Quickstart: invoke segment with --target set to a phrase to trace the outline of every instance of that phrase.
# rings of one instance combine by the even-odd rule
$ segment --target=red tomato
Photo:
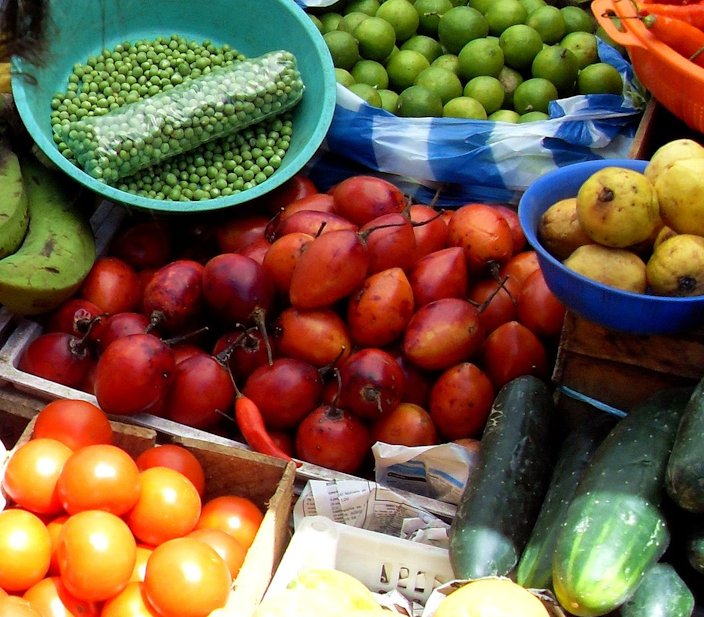
[[[39,517],[25,510],[12,508],[0,512],[0,567],[0,588],[8,592],[23,592],[43,578],[48,571],[51,554],[51,539],[45,524]]]
[[[123,590],[111,598],[104,602],[100,617],[159,617],[154,608],[150,606],[144,592],[144,585],[139,581],[132,581]]]
[[[251,500],[243,496],[231,495],[224,495],[207,500],[203,505],[200,517],[196,525],[196,529],[209,528],[214,528],[223,530],[235,537],[247,550],[251,545],[262,522],[264,515],[261,509]]]
[[[372,441],[379,441],[391,444],[404,445],[409,447],[433,445],[438,443],[438,434],[434,423],[428,411],[416,404],[408,402],[402,402],[394,409],[374,422],[371,427],[371,433]]]
[[[87,445],[112,443],[113,437],[113,429],[105,413],[98,407],[92,403],[78,399],[57,399],[44,406],[36,416],[33,432],[33,439],[46,437],[55,439],[65,444],[73,450]]]
[[[164,222],[153,219],[146,219],[132,224],[119,231],[111,243],[109,251],[111,255],[119,258],[131,265],[134,269],[141,270],[160,267],[169,261],[172,256],[173,246],[172,232]]]
[[[78,615],[82,617],[99,617],[100,611],[98,603],[80,600],[74,597],[66,588],[59,576],[51,576],[43,579],[32,586],[23,594],[23,598],[29,602],[35,610],[39,611],[42,617],[73,617]]]
[[[65,464],[57,483],[57,493],[66,512],[70,514],[93,509],[102,510],[121,516],[133,507],[140,495],[140,483],[139,470],[133,458],[122,448],[109,444],[98,444],[84,447],[76,451]]]
[[[556,337],[561,331],[566,311],[566,307],[554,294],[548,287],[541,269],[537,269],[525,280],[517,299],[517,316],[519,321],[540,337]]]
[[[48,321],[45,328],[45,332],[59,331],[80,336],[85,333],[88,327],[102,312],[101,308],[86,299],[80,298],[70,298],[54,311]]]
[[[223,559],[226,563],[234,581],[237,576],[243,564],[247,551],[233,536],[222,530],[218,529],[214,529],[202,528],[191,531],[187,536],[204,542],[213,548]]]
[[[229,595],[232,578],[225,562],[211,546],[194,538],[182,537],[170,540],[155,548],[147,564],[144,583],[144,591],[147,599],[161,617],[207,617],[213,610],[224,607]]]
[[[106,600],[118,593],[126,586],[133,572],[136,558],[136,542],[127,524],[119,517],[111,513],[98,510],[88,510],[73,515],[65,522],[59,535],[56,549],[61,578],[69,592],[78,599],[97,602]]]
[[[302,173],[297,173],[281,185],[268,193],[261,199],[267,206],[268,210],[274,214],[282,208],[291,203],[306,196],[319,192],[312,180]]]
[[[529,374],[542,378],[547,378],[549,370],[549,363],[545,347],[538,337],[524,325],[516,321],[510,321],[500,326],[486,338],[482,352],[482,359],[481,363],[497,390],[509,381],[518,376]]]
[[[182,473],[167,467],[152,467],[140,472],[141,488],[138,500],[132,509],[126,514],[125,519],[135,537],[142,542],[156,546],[170,539],[187,534],[194,528],[199,519],[201,508],[201,499],[192,482]]]
[[[18,596],[10,595],[6,595],[0,598],[0,614],[4,617],[44,617],[26,600]]]
[[[177,444],[164,444],[151,447],[140,453],[134,460],[141,471],[151,467],[161,466],[170,468],[180,472],[191,481],[200,495],[204,494],[206,480],[203,466],[197,457],[185,447]]]
[[[92,302],[105,312],[111,314],[137,309],[141,298],[140,294],[141,290],[139,278],[135,269],[125,261],[119,258],[111,256],[97,258],[88,274],[84,280],[79,291],[79,296]]]
[[[516,253],[524,250],[527,240],[521,226],[517,211],[517,209],[503,204],[494,204],[491,206],[505,218],[511,230],[513,241],[513,252]]]
[[[533,250],[526,250],[513,255],[509,261],[502,265],[499,271],[499,276],[501,279],[505,278],[510,281],[519,289],[530,274],[540,267],[538,262],[537,253]]]
[[[475,283],[469,292],[468,298],[478,306],[480,323],[486,335],[501,324],[516,318],[516,297],[518,289],[515,285],[507,279],[500,282],[490,278],[482,278]]]
[[[46,438],[28,440],[20,446],[12,454],[8,462],[3,480],[3,487],[8,496],[17,504],[26,509],[39,514],[57,514],[62,511],[62,505],[57,490],[57,482],[66,462],[73,454],[73,450],[58,440]]]

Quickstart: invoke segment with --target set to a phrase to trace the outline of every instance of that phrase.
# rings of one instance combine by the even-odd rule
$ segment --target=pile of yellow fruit
[[[668,142],[655,151],[643,172],[617,166],[605,167],[591,175],[580,187],[576,196],[561,200],[549,207],[542,215],[538,230],[538,237],[548,251],[570,269],[601,283],[633,292],[665,296],[692,296],[704,294],[704,146],[691,139],[679,139]]]

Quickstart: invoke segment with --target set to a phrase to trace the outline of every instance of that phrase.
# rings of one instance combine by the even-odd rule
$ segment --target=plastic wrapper
[[[277,50],[223,67],[219,67],[204,75],[101,115],[88,116],[74,122],[56,126],[55,130],[71,150],[80,166],[93,177],[109,184],[177,154],[192,150],[205,143],[230,134],[290,109],[302,98],[304,87],[294,55],[288,51]]]

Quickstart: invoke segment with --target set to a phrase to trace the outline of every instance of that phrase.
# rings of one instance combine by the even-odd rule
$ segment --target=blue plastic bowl
[[[13,94],[21,119],[38,147],[52,162],[73,179],[111,201],[145,209],[172,212],[192,212],[213,210],[233,206],[262,196],[291,178],[309,162],[327,134],[335,108],[335,77],[331,56],[322,36],[305,12],[292,0],[208,0],[197,2],[190,0],[51,0],[48,4],[50,24],[46,60],[43,66],[36,66],[17,58],[13,62]],[[176,33],[200,41],[208,39],[219,45],[226,43],[251,58],[272,50],[285,49],[295,54],[305,87],[303,98],[294,111],[294,131],[289,149],[280,167],[263,183],[230,196],[193,202],[165,201],[141,197],[116,189],[94,179],[63,157],[54,144],[50,122],[50,102],[55,93],[66,89],[67,78],[74,64],[84,62],[91,55],[122,42]]]
[[[561,199],[575,196],[582,183],[594,172],[608,166],[619,166],[641,171],[645,169],[647,161],[624,159],[609,159],[572,164],[544,175],[530,185],[521,198],[518,208],[520,222],[529,243],[535,250],[548,287],[571,311],[587,320],[611,329],[634,334],[667,334],[701,326],[704,322],[704,296],[688,297],[665,297],[625,291],[596,282],[567,268],[542,246],[537,236],[537,231],[541,215],[551,205]]]

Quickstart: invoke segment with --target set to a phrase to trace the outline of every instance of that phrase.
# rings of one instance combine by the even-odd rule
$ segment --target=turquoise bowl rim
[[[53,141],[37,120],[29,102],[27,93],[33,82],[22,77],[23,74],[31,74],[34,67],[30,62],[17,57],[12,57],[12,92],[15,105],[26,129],[40,151],[63,172],[82,185],[108,200],[130,207],[176,214],[213,211],[249,202],[265,195],[299,173],[313,157],[325,138],[332,122],[336,101],[336,81],[332,59],[321,33],[303,9],[292,0],[267,0],[270,9],[284,11],[299,24],[313,49],[316,60],[321,66],[316,67],[315,78],[322,81],[323,99],[315,102],[315,109],[319,116],[313,132],[296,152],[287,152],[282,166],[266,180],[252,188],[227,196],[204,200],[185,202],[153,199],[123,191],[96,180],[60,154]],[[122,40],[130,38],[130,33],[126,33]],[[274,41],[269,47],[278,48]],[[186,2],[188,6],[192,10],[191,2]],[[294,122],[297,113],[294,108]],[[231,46],[238,47],[235,41]]]

